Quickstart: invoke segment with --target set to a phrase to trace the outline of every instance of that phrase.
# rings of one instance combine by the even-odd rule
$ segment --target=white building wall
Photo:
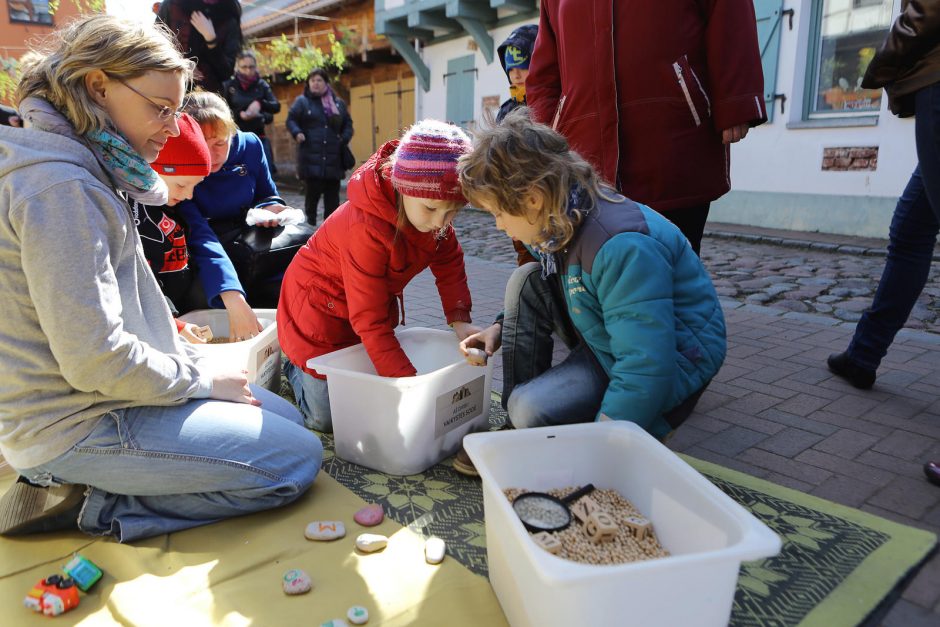
[[[430,90],[416,99],[416,120],[424,118],[446,119],[447,106],[446,101],[447,91],[443,76],[447,71],[448,60],[474,53],[476,58],[475,67],[479,70],[474,91],[474,120],[479,124],[483,118],[482,99],[487,96],[497,96],[500,103],[509,98],[509,85],[508,80],[497,57],[496,49],[509,35],[516,28],[527,23],[537,23],[537,18],[497,28],[489,31],[494,40],[494,57],[492,63],[487,65],[483,55],[479,50],[473,51],[468,48],[474,40],[469,36],[425,47],[422,51],[422,57],[430,72]]]
[[[883,97],[877,126],[788,128],[788,124],[802,122],[807,54],[811,33],[811,0],[785,3],[796,11],[793,31],[787,29],[787,18],[783,17],[776,87],[776,93],[787,94],[786,111],[782,116],[777,102],[773,121],[751,130],[745,140],[732,146],[731,193],[713,205],[711,220],[788,229],[829,232],[872,237],[885,237],[895,203],[917,163],[913,119],[899,119],[887,110],[887,96]],[[823,149],[831,147],[862,147],[879,146],[877,170],[873,171],[822,171]]]

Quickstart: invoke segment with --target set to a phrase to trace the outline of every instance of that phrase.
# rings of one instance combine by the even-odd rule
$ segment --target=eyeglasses
[[[145,99],[158,109],[157,118],[163,122],[167,122],[171,116],[178,120],[179,120],[182,115],[185,104],[176,110],[164,105],[159,104],[124,81],[119,79],[114,79],[138,95]]]

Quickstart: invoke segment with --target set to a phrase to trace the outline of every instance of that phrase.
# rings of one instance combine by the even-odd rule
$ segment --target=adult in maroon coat
[[[766,122],[761,65],[752,0],[542,0],[539,30],[526,83],[527,100],[536,120],[553,126],[568,138],[573,148],[593,164],[602,176],[627,196],[664,214],[682,230],[698,253],[710,203],[730,190],[729,145],[743,138],[750,127]]]

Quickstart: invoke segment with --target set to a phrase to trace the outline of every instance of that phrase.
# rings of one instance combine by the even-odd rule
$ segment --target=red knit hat
[[[150,166],[159,174],[173,176],[206,176],[210,173],[211,159],[209,149],[200,126],[192,117],[184,113],[178,120],[180,135],[176,137],[170,137],[156,159]]]
[[[457,160],[462,155],[471,151],[472,147],[469,137],[457,126],[435,120],[423,120],[413,125],[402,138],[395,153],[395,159],[391,177],[392,184],[401,194],[414,197],[452,201],[465,203],[456,169]]]

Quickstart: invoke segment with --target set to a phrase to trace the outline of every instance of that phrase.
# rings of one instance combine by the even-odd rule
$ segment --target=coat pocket
[[[701,126],[704,117],[711,117],[711,103],[706,91],[699,78],[691,66],[685,54],[671,65],[679,88],[688,107],[693,120],[696,126]]]

